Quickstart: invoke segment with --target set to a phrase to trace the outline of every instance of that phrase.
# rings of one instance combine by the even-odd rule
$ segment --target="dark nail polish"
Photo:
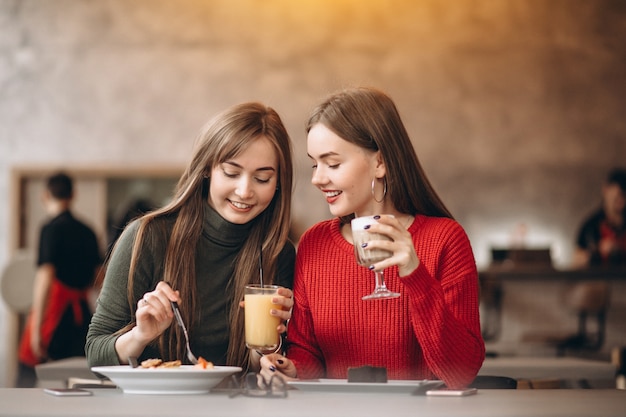
[[[273,365],[269,367],[270,371],[275,372],[276,370],[276,369]]]
[[[361,246],[362,248],[366,248],[368,245],[368,243],[366,242],[364,243],[362,243]]]
[[[373,218],[376,220],[380,219],[382,217],[379,215],[375,215]]]
[[[374,268],[374,265],[371,265],[367,268],[370,270],[374,270],[375,266]]]
[[[370,228],[372,226],[370,225],[365,225],[364,228],[366,230]]]
[[[284,364],[284,361],[282,359],[279,359],[277,360],[278,364],[282,364],[280,365]]]

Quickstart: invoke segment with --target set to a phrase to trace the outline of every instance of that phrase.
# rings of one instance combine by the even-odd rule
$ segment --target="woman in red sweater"
[[[262,375],[267,379],[273,375],[289,378],[347,378],[348,368],[369,365],[387,368],[388,379],[441,379],[450,387],[463,387],[474,379],[483,362],[485,350],[479,323],[479,292],[477,271],[469,240],[463,229],[452,217],[430,184],[420,164],[394,103],[385,93],[369,88],[355,88],[332,95],[315,109],[307,124],[307,150],[313,164],[312,182],[323,194],[335,219],[320,222],[305,232],[298,245],[294,286],[294,308],[288,331],[286,356],[270,354],[261,359]],[[387,235],[392,241],[377,240],[369,243],[368,249],[383,249],[392,252],[392,256],[367,268],[358,265],[355,259],[350,221],[353,217],[380,215],[378,223],[371,226],[370,231]],[[379,300],[361,300],[374,289],[373,270],[384,270],[387,288],[401,294],[398,298]]]

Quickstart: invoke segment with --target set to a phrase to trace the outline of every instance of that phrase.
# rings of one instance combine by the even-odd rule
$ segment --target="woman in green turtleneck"
[[[179,181],[172,202],[130,223],[117,242],[108,261],[103,286],[87,337],[86,354],[90,366],[127,364],[129,357],[158,358],[165,360],[186,359],[184,337],[174,318],[169,301],[177,301],[190,333],[191,351],[214,364],[248,367],[249,356],[244,340],[243,312],[239,304],[244,297],[244,285],[259,282],[261,272],[266,284],[280,285],[282,310],[272,310],[272,314],[286,321],[290,316],[295,250],[293,244],[288,240],[293,170],[290,138],[279,116],[274,110],[259,103],[245,103],[228,109],[211,120],[200,135],[193,157]],[[278,330],[283,333],[286,327],[281,323]]]

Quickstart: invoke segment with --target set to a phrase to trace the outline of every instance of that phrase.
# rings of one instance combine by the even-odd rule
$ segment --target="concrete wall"
[[[261,100],[279,110],[294,140],[297,159],[297,185],[294,218],[300,230],[329,215],[325,202],[311,186],[302,125],[310,109],[327,93],[344,86],[366,84],[385,89],[396,100],[421,160],[434,185],[469,234],[480,266],[489,263],[489,246],[507,244],[522,223],[527,228],[527,244],[552,246],[556,265],[569,263],[574,235],[580,219],[598,204],[600,182],[609,167],[624,163],[626,139],[626,47],[626,2],[617,0],[462,0],[458,1],[422,0],[134,0],[83,1],[77,0],[0,0],[0,196],[9,196],[9,170],[16,165],[37,165],[186,163],[196,132],[212,113],[244,100]],[[8,257],[9,203],[0,198],[0,266]]]

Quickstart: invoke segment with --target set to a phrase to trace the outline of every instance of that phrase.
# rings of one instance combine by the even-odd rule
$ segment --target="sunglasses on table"
[[[240,380],[237,376],[233,375],[231,376],[227,388],[223,390],[229,393],[229,397],[232,398],[241,395],[251,397],[287,398],[288,387],[282,378],[273,375],[268,382],[259,373],[248,373]]]

